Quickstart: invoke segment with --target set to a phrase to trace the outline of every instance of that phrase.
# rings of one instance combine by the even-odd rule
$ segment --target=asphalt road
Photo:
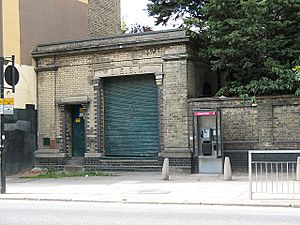
[[[0,202],[0,224],[3,225],[86,225],[94,224],[109,225],[183,225],[221,225],[225,224],[232,225],[270,225],[300,225],[300,208],[250,207],[218,206],[182,205],[168,205],[124,204],[100,203],[61,202],[25,201],[6,201],[4,200]]]

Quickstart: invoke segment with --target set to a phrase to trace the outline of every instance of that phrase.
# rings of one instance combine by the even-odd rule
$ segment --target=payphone
[[[221,118],[221,109],[193,109],[193,135],[191,139],[193,148],[192,157],[192,173],[223,173],[223,152]]]
[[[201,130],[200,136],[202,144],[202,154],[205,155],[212,155],[213,147],[213,129],[208,127],[206,127]]]

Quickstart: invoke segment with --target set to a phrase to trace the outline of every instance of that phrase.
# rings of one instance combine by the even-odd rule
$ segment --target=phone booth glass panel
[[[223,173],[223,151],[222,138],[221,115],[221,109],[193,109],[193,149],[192,172],[197,173]]]

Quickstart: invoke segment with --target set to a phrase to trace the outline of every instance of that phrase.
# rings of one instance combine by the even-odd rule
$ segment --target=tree
[[[202,15],[201,10],[206,2],[209,2],[206,0],[193,0],[195,1],[187,0],[149,0],[148,9],[149,15],[154,17],[156,20],[156,25],[160,24],[165,25],[172,19],[176,20],[184,18],[191,18],[198,19],[202,18]]]
[[[194,28],[197,32],[197,37],[201,46],[200,56],[209,58],[212,70],[221,72],[228,75],[230,82],[218,92],[219,94],[234,95],[258,95],[300,93],[299,86],[299,81],[293,68],[300,59],[300,0],[226,0],[192,1],[183,0],[167,1],[152,0],[148,6],[149,14],[155,16],[158,23],[166,23],[170,18],[175,17],[184,16],[183,25],[189,29]],[[164,6],[168,10],[163,10]],[[198,6],[197,10],[194,6]]]
[[[134,25],[131,25],[128,29],[130,34],[131,33],[140,33],[153,31],[153,28],[148,26],[149,25],[132,24]]]
[[[128,33],[140,33],[153,31],[153,28],[147,25],[136,24],[132,24],[129,26],[128,27],[126,23],[123,19],[121,26],[121,30],[123,34]]]

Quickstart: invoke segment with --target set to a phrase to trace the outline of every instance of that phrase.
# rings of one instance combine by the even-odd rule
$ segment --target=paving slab
[[[248,180],[246,174],[239,174],[233,175],[232,181],[224,181],[223,176],[219,175],[189,174],[185,173],[171,174],[169,181],[162,181],[160,173],[119,173],[112,176],[90,177],[79,177],[52,179],[26,179],[15,176],[8,177],[7,182],[7,194],[0,194],[0,199],[8,199],[56,201],[72,201],[95,202],[110,202],[133,203],[162,204],[188,204],[211,205],[232,205],[263,206],[300,207],[300,195],[289,196],[285,199],[278,199],[277,196],[259,196],[253,200],[249,200],[248,187]]]

